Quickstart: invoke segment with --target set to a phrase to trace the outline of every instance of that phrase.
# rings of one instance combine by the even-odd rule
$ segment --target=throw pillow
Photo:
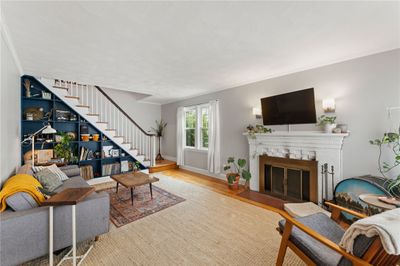
[[[62,182],[59,177],[55,174],[49,169],[48,168],[44,168],[44,169],[35,174],[35,176],[39,182],[40,182],[44,189],[50,192],[52,192],[62,185]]]
[[[37,173],[42,170],[46,168],[48,169],[56,175],[58,176],[61,181],[63,181],[68,180],[68,176],[60,169],[58,168],[56,164],[52,164],[54,165],[46,166],[36,166],[32,167],[33,172],[36,173]]]
[[[7,196],[6,202],[9,207],[15,211],[19,211],[31,209],[39,206],[38,205],[37,203],[31,195],[25,192],[18,192],[14,194],[8,197]]]

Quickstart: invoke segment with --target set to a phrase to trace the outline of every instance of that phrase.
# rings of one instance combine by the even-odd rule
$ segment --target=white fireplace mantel
[[[259,155],[267,155],[273,157],[279,157],[303,160],[314,160],[318,161],[318,198],[320,203],[322,200],[322,189],[328,192],[327,198],[332,198],[332,185],[328,183],[326,187],[322,188],[322,175],[320,169],[323,164],[327,163],[329,167],[333,166],[335,171],[334,180],[335,186],[343,177],[342,149],[344,140],[350,134],[346,133],[338,134],[308,131],[300,131],[282,132],[276,131],[271,133],[257,134],[251,135],[245,132],[243,135],[247,136],[249,145],[249,166],[252,177],[250,183],[250,189],[258,191],[260,182],[259,177]]]

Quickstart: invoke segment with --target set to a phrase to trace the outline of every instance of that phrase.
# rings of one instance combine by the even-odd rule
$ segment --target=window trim
[[[206,104],[202,104],[190,106],[184,108],[184,113],[185,129],[184,134],[185,144],[184,149],[187,150],[203,152],[208,152],[208,148],[202,147],[201,135],[202,123],[202,112],[201,114],[202,109],[206,108],[208,109],[209,108],[209,104],[207,102]],[[195,146],[187,146],[186,143],[186,134],[187,130],[186,125],[186,112],[191,110],[195,110],[196,114],[195,139]]]

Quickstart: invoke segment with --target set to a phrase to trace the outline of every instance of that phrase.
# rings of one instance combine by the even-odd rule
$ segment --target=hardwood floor
[[[262,208],[273,211],[277,211],[283,209],[283,205],[285,201],[260,193],[252,191],[246,191],[243,186],[240,186],[238,190],[233,190],[229,189],[225,181],[212,177],[192,172],[187,170],[181,169],[172,169],[161,172],[163,174],[190,183],[198,185],[216,192]]]

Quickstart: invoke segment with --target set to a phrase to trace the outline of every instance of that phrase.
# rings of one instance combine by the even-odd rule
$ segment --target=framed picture
[[[120,155],[120,150],[118,149],[111,149],[110,153],[111,157],[119,157]]]

